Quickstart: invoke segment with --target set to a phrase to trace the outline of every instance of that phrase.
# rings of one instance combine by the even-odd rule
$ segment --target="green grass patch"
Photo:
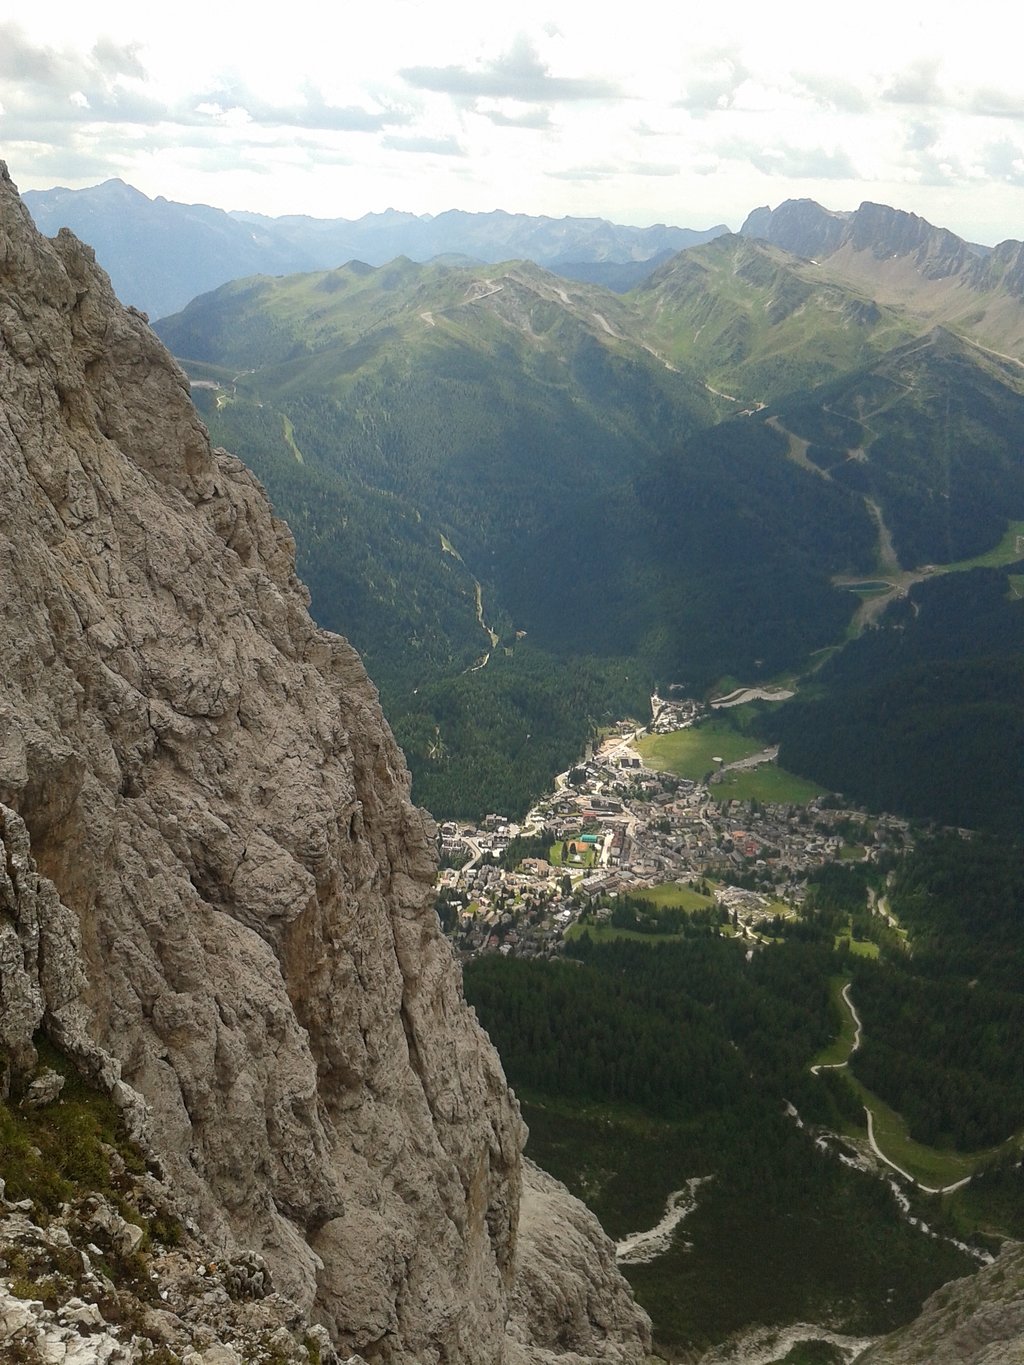
[[[720,780],[715,782],[711,790],[717,801],[754,799],[766,804],[805,805],[823,793],[825,789],[811,781],[785,771],[773,763],[765,763],[755,768],[734,770],[723,773]]]
[[[869,940],[861,940],[853,938],[851,934],[847,933],[836,935],[835,944],[837,950],[844,947],[855,955],[870,958],[878,958],[880,954],[879,945]]]
[[[1008,1237],[1018,1240],[1024,1238],[1024,1172],[1012,1155],[1009,1160],[999,1162],[994,1167],[981,1171],[970,1184],[943,1198],[944,1208],[952,1220],[955,1232],[961,1237],[977,1233],[1001,1238]]]
[[[577,857],[568,854],[563,862],[562,855],[563,842],[571,847],[574,841],[569,839],[565,841],[559,841],[551,845],[548,855],[548,860],[554,867],[564,866],[572,869],[589,868],[593,866],[597,860],[599,846],[589,845],[583,845],[576,841]]]
[[[1024,598],[1024,575],[1008,575],[1009,587],[1009,595],[1011,600],[1016,600]]]
[[[295,441],[294,427],[288,416],[282,413],[281,415],[283,427],[283,436],[297,463],[303,464],[304,460],[303,456]]]
[[[6,1195],[11,1199],[30,1198],[47,1212],[55,1212],[62,1203],[80,1193],[110,1190],[110,1161],[106,1146],[118,1150],[129,1169],[138,1173],[145,1168],[141,1155],[125,1138],[119,1112],[111,1099],[88,1085],[67,1059],[42,1038],[35,1039],[40,1071],[49,1067],[65,1077],[64,1086],[57,1100],[39,1109],[23,1110],[16,1092],[7,1103],[0,1102],[0,1152],[4,1153],[0,1172],[6,1181]]]
[[[942,572],[962,571],[978,567],[1001,567],[1015,562],[1022,557],[1024,536],[1024,521],[1011,521],[1006,532],[997,546],[987,552],[969,559],[944,565],[938,566]]]
[[[702,909],[714,904],[713,897],[704,895],[686,886],[682,886],[677,883],[665,883],[655,886],[635,889],[630,893],[640,898],[649,901],[659,907],[671,906],[691,910]]]
[[[565,942],[571,942],[587,933],[594,942],[609,942],[617,940],[631,940],[653,946],[657,946],[664,943],[683,940],[684,935],[667,933],[647,933],[636,930],[615,927],[608,924],[595,924],[588,920],[585,924],[576,923],[569,927],[564,936]]]
[[[645,736],[636,742],[635,747],[646,765],[655,769],[671,772],[692,780],[699,780],[716,768],[714,757],[721,757],[726,763],[758,753],[764,747],[761,742],[743,735],[726,722],[713,720],[704,724],[662,735]]]
[[[845,844],[840,847],[839,856],[840,861],[859,861],[863,860],[866,851],[864,845],[857,845]]]

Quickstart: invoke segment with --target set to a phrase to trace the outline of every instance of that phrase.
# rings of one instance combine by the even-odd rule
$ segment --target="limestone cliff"
[[[534,1253],[517,1235],[523,1179],[521,1120],[496,1056],[461,998],[459,978],[430,906],[434,865],[431,821],[410,803],[408,774],[357,655],[344,640],[315,628],[294,569],[292,541],[251,474],[231,455],[211,450],[182,376],[139,314],[121,308],[88,249],[67,232],[41,239],[2,167],[0,190],[0,795],[7,892],[0,928],[1,1047],[16,1076],[32,1068],[31,1030],[41,1027],[119,1098],[139,1132],[144,1125],[177,1199],[215,1246],[262,1252],[278,1287],[327,1327],[338,1346],[374,1361],[484,1365],[509,1360],[641,1361],[647,1330],[595,1222],[555,1183],[531,1176],[530,1225],[548,1240],[571,1227],[571,1255],[543,1253],[564,1285],[539,1304],[524,1271]],[[552,1330],[552,1302],[569,1305],[567,1322]]]
[[[969,1277],[947,1283],[928,1298],[917,1320],[885,1338],[857,1358],[858,1365],[1024,1365],[1024,1246],[1009,1243],[995,1262]]]

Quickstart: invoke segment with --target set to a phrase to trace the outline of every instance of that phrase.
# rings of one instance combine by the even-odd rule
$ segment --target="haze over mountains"
[[[626,227],[595,218],[549,218],[503,212],[469,213],[454,210],[434,216],[389,210],[355,219],[318,219],[297,214],[278,218],[149,198],[118,179],[88,189],[29,191],[23,197],[41,231],[52,236],[65,225],[94,248],[122,300],[158,318],[181,308],[193,297],[230,280],[254,273],[278,274],[334,267],[354,259],[378,266],[402,254],[420,262],[446,253],[486,262],[523,258],[617,287],[634,284],[644,264],[726,232],[722,224],[704,231],[661,225],[645,228]]]

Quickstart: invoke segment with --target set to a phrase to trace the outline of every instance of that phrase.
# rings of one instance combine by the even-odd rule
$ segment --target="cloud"
[[[715,49],[702,53],[698,59],[700,66],[699,73],[691,77],[686,85],[685,94],[675,102],[675,107],[684,108],[696,113],[728,109],[734,106],[737,93],[741,87],[750,77],[750,72],[737,52],[724,49]]]
[[[519,34],[508,52],[476,69],[460,66],[431,67],[415,66],[401,69],[398,74],[407,82],[417,88],[458,97],[487,98],[510,98],[523,103],[546,104],[561,101],[597,100],[621,97],[621,90],[612,82],[598,78],[553,76],[526,35]]]
[[[891,83],[882,93],[882,99],[890,103],[914,105],[940,106],[948,102],[937,81],[939,62],[934,59],[921,59],[911,64],[894,76]]]
[[[680,169],[679,165],[668,163],[654,163],[642,161],[633,163],[623,167],[623,171],[628,174],[645,176],[662,177],[679,175]]]
[[[25,37],[21,29],[15,24],[9,22],[0,25],[0,79],[5,78],[67,88],[60,71],[68,66],[54,50],[37,45]]]
[[[940,130],[936,124],[922,120],[912,122],[908,127],[904,145],[909,152],[922,152],[927,151],[936,145],[940,136]]]
[[[120,45],[107,38],[100,38],[94,46],[91,54],[98,68],[111,76],[123,75],[145,80],[147,73],[138,56],[140,45],[136,43]]]
[[[541,106],[534,109],[528,109],[517,115],[504,112],[499,109],[490,109],[478,106],[474,112],[486,118],[497,127],[547,131],[554,129],[549,109]]]
[[[807,94],[822,107],[849,113],[863,113],[869,109],[869,100],[862,90],[850,81],[828,74],[809,72],[795,72],[793,78],[798,90]]]
[[[226,82],[210,90],[185,94],[171,102],[157,100],[142,87],[146,79],[137,44],[120,44],[101,38],[88,54],[65,53],[31,42],[15,24],[0,24],[0,89],[3,95],[0,129],[7,140],[32,123],[42,133],[48,126],[114,124],[153,127],[164,122],[181,127],[236,127],[247,124],[328,132],[379,132],[385,128],[406,125],[413,120],[407,109],[382,104],[379,108],[331,104],[317,87],[307,81],[298,100],[285,104],[275,104],[238,82]]]
[[[3,93],[3,113],[0,128],[6,141],[18,134],[18,130],[31,123],[41,130],[58,124],[113,123],[151,125],[166,117],[166,108],[140,88],[147,77],[135,44],[119,45],[105,38],[97,42],[90,53],[65,52],[31,41],[16,24],[0,24],[0,89]]]
[[[609,163],[582,166],[555,171],[544,172],[548,178],[574,182],[592,182],[605,180],[615,175],[619,174],[620,168]]]
[[[1024,94],[1010,94],[992,87],[985,87],[977,89],[971,101],[972,112],[989,117],[1006,118],[1017,120],[1024,119]]]
[[[1003,138],[988,145],[985,149],[983,159],[983,167],[987,176],[1013,185],[1024,186],[1024,149],[1009,138]]]
[[[382,146],[388,149],[403,152],[459,157],[466,157],[466,152],[454,137],[437,138],[426,136],[412,136],[406,137],[391,135],[382,138]]]
[[[194,96],[190,101],[192,114],[223,122],[230,114],[242,114],[248,122],[269,128],[286,127],[329,132],[378,132],[386,127],[409,124],[411,116],[407,110],[388,107],[371,110],[364,107],[332,105],[325,99],[321,90],[310,82],[305,83],[302,90],[302,101],[285,105],[274,104],[258,96],[247,87],[237,82]]]
[[[746,161],[766,175],[804,180],[843,180],[859,178],[854,164],[846,151],[837,147],[830,150],[820,147],[798,147],[786,144],[775,144],[747,141],[736,141],[719,146],[718,153],[724,160]]]

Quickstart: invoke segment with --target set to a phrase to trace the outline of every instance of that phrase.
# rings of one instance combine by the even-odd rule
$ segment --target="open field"
[[[713,898],[695,891],[691,888],[673,883],[666,883],[660,885],[632,890],[631,894],[651,902],[660,907],[672,906],[690,910],[702,909],[714,904]]]
[[[600,943],[621,940],[630,940],[656,946],[660,944],[681,940],[685,935],[668,933],[652,934],[630,929],[614,927],[608,924],[595,924],[589,921],[582,924],[576,923],[569,927],[564,936],[566,942],[571,942],[579,938],[586,932],[594,942]]]
[[[859,1082],[852,1072],[847,1071],[849,1080],[863,1103],[872,1113],[875,1139],[881,1151],[916,1180],[932,1188],[942,1188],[972,1175],[977,1168],[995,1154],[998,1148],[971,1153],[965,1153],[928,1147],[910,1138],[906,1123],[902,1116]]]
[[[564,866],[568,868],[591,868],[597,860],[599,845],[583,845],[578,841],[570,840],[559,841],[551,845],[548,855],[548,861],[554,866]],[[563,862],[562,855],[563,842],[571,846],[575,841],[577,850],[576,857],[570,854]]]
[[[774,763],[766,763],[754,768],[727,771],[711,788],[711,794],[717,801],[734,800],[757,800],[763,803],[801,805],[806,804],[823,793],[824,789],[809,780],[790,773],[780,768]]]
[[[646,736],[636,742],[635,747],[647,766],[698,781],[715,768],[714,757],[721,757],[726,763],[750,756],[758,752],[763,746],[761,741],[744,736],[727,724],[715,720],[704,724],[662,735]]]
[[[971,1153],[929,1147],[912,1139],[902,1116],[861,1083],[845,1064],[851,1059],[856,1033],[856,1024],[851,1010],[842,994],[845,982],[840,976],[830,979],[830,992],[841,1010],[842,1024],[838,1037],[815,1057],[813,1065],[827,1067],[844,1067],[847,1078],[863,1104],[871,1112],[875,1142],[885,1156],[923,1185],[933,1188],[942,1188],[969,1177],[999,1151],[999,1147]],[[1019,1139],[1015,1136],[1002,1146],[1007,1147]]]
[[[1011,564],[1024,557],[1024,521],[1011,521],[1007,531],[997,546],[985,553],[970,559],[936,567],[943,572],[961,571],[977,567],[1000,567]]]
[[[835,945],[837,949],[845,945],[854,955],[873,958],[878,958],[880,954],[879,946],[872,941],[854,939],[849,932],[836,935]]]

